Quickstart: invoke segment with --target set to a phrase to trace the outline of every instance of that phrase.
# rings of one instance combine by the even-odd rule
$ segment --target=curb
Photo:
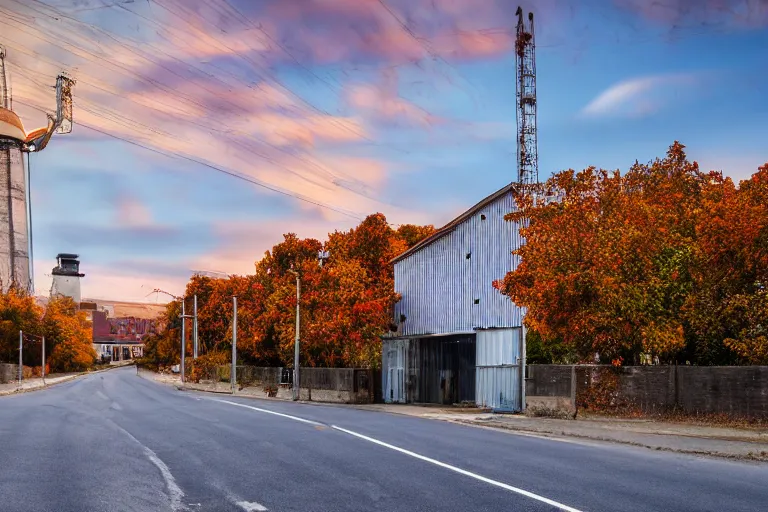
[[[510,434],[519,433],[517,434],[553,439],[572,439],[624,445],[637,447],[655,451],[662,451],[684,455],[701,456],[732,460],[763,463],[768,461],[768,456],[760,453],[751,453],[746,455],[678,449],[657,446],[653,446],[635,442],[602,437],[540,431],[515,427],[507,425],[494,424],[490,421],[456,418],[446,418],[414,415],[392,410],[375,410],[360,404],[349,404],[334,402],[296,401],[274,397],[260,397],[227,392],[192,388],[175,383],[164,382],[153,379],[148,379],[159,384],[171,386],[180,391],[193,391],[206,393],[221,394],[243,398],[268,401],[290,402],[311,405],[352,408],[358,410],[384,413],[436,421],[442,421],[477,428],[482,428]]]
[[[702,456],[733,460],[759,462],[768,462],[768,455],[750,452],[746,455],[718,452],[678,449],[666,447],[649,445],[632,441],[568,433],[559,434],[554,432],[540,431],[495,424],[491,424],[487,421],[466,420],[460,419],[426,418],[480,428],[484,428],[507,433],[515,432],[520,434],[543,438],[560,439],[576,439],[624,445],[644,448],[649,450],[683,454],[685,455]]]

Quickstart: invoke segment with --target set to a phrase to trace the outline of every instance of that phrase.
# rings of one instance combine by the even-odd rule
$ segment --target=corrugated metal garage
[[[510,184],[484,199],[429,237],[394,259],[395,291],[403,297],[395,306],[396,332],[383,340],[383,389],[385,401],[406,402],[452,403],[466,401],[508,410],[519,410],[521,401],[511,399],[514,394],[520,395],[522,361],[509,359],[521,355],[519,336],[524,311],[493,287],[493,282],[502,278],[517,265],[517,257],[511,254],[521,243],[518,224],[504,220],[504,216],[515,209],[513,194],[515,184]]]

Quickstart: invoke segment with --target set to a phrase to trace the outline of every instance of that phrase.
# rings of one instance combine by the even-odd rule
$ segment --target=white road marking
[[[235,402],[225,400],[217,399],[209,399],[211,400],[257,411],[282,417],[296,421],[313,425],[318,425],[322,426],[322,423],[286,414],[281,413],[266,409],[251,406]]]
[[[171,509],[175,511],[184,510],[187,508],[182,504],[182,498],[184,497],[184,493],[176,482],[168,466],[159,458],[155,452],[143,444],[131,434],[120,426],[115,424],[115,426],[136,443],[141,446],[146,456],[160,471],[168,490],[168,495],[171,502]]]
[[[580,510],[536,494],[471,472],[416,453],[352,431],[334,425],[330,425],[333,429],[393,450],[410,456],[469,477],[527,497],[550,505],[567,512],[581,512]]]
[[[264,512],[268,510],[267,508],[260,504],[256,502],[239,501],[235,504],[240,507],[247,512]]]
[[[536,494],[471,472],[416,453],[340,427],[333,425],[329,425],[333,429],[393,450],[410,456],[483,482],[527,497],[550,505],[567,512],[583,512],[580,510]],[[225,400],[209,398],[211,400],[282,417],[300,422],[320,426],[324,425],[321,423],[295,416]],[[256,508],[251,510],[259,511],[266,510]],[[237,502],[241,506],[246,502]]]
[[[104,400],[109,400],[108,396],[103,393],[102,391],[98,390],[96,393],[96,395],[100,398]]]

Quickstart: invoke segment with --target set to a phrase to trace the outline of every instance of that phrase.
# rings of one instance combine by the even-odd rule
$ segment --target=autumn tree
[[[71,297],[55,297],[50,300],[46,307],[42,322],[42,331],[46,338],[46,345],[52,347],[48,361],[52,371],[69,372],[82,371],[86,370],[93,365],[97,357],[92,344],[92,329],[86,317],[85,312],[81,311]]]
[[[43,314],[43,309],[35,303],[35,298],[14,286],[12,286],[7,293],[0,293],[0,360],[11,362],[18,362],[19,330],[35,335],[39,335],[41,331],[41,321]]]
[[[698,239],[694,276],[696,287],[686,306],[687,316],[695,337],[694,350],[698,360],[710,364],[741,362],[756,364],[768,364],[768,232],[768,163],[760,168],[750,179],[742,181],[737,188],[730,178],[723,177],[721,173],[711,173],[703,192],[702,212],[695,227]]]
[[[175,300],[168,303],[162,318],[162,324],[166,327],[160,332],[149,335],[144,338],[144,354],[140,364],[156,368],[180,363],[181,317],[181,301]]]
[[[246,364],[270,366],[292,366],[295,340],[296,272],[301,278],[301,364],[309,366],[374,366],[380,363],[380,335],[386,332],[391,321],[392,307],[396,300],[391,259],[434,232],[433,226],[402,225],[395,231],[382,213],[369,216],[353,229],[331,233],[325,243],[313,238],[302,239],[290,232],[255,264],[255,274],[219,279],[192,277],[184,294],[188,297],[187,309],[191,312],[191,296],[198,295],[200,354],[214,354],[231,349],[232,319],[232,295],[238,296],[238,357]],[[178,360],[178,351],[171,353],[163,349],[165,341],[171,335],[179,346],[180,334],[172,317],[166,331],[148,340],[145,352],[150,358],[166,361]],[[320,265],[317,254],[324,248],[331,256]]]
[[[686,345],[683,306],[692,288],[690,268],[694,248],[696,220],[704,178],[696,163],[687,161],[682,144],[674,143],[664,158],[647,165],[636,164],[626,173],[588,168],[578,173],[572,170],[558,173],[545,183],[543,196],[524,191],[517,197],[519,209],[509,214],[508,219],[522,224],[521,233],[527,242],[516,252],[521,258],[521,264],[496,285],[516,303],[528,309],[526,324],[547,340],[561,340],[586,359],[596,351],[608,358],[621,357],[633,358],[640,352],[649,352],[664,358],[674,357]],[[541,200],[544,195],[555,200]]]
[[[403,224],[398,227],[397,234],[401,240],[405,243],[406,248],[411,248],[425,238],[431,235],[436,231],[433,225],[428,225],[422,226],[410,224]]]

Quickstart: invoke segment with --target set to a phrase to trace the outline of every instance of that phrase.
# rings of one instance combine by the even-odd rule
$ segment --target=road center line
[[[238,506],[247,512],[264,512],[268,510],[267,508],[260,504],[256,502],[239,501],[239,502],[234,503]]]
[[[159,469],[168,489],[168,493],[171,504],[171,509],[175,511],[184,510],[186,507],[182,504],[182,500],[184,493],[178,485],[168,466],[159,458],[155,452],[146,446],[126,430],[118,425],[113,423],[121,431],[130,438],[142,448],[146,457]]]
[[[416,453],[352,431],[334,425],[330,425],[333,429],[390,449],[455,472],[483,482],[527,497],[553,506],[568,512],[581,512],[580,510],[536,494],[471,472]]]
[[[232,405],[249,409],[268,414],[270,414],[282,417],[296,421],[309,424],[318,426],[322,426],[323,424],[315,421],[306,419],[299,417],[277,412],[270,410],[247,405],[239,403],[226,400],[216,399],[209,399],[211,400]]]

